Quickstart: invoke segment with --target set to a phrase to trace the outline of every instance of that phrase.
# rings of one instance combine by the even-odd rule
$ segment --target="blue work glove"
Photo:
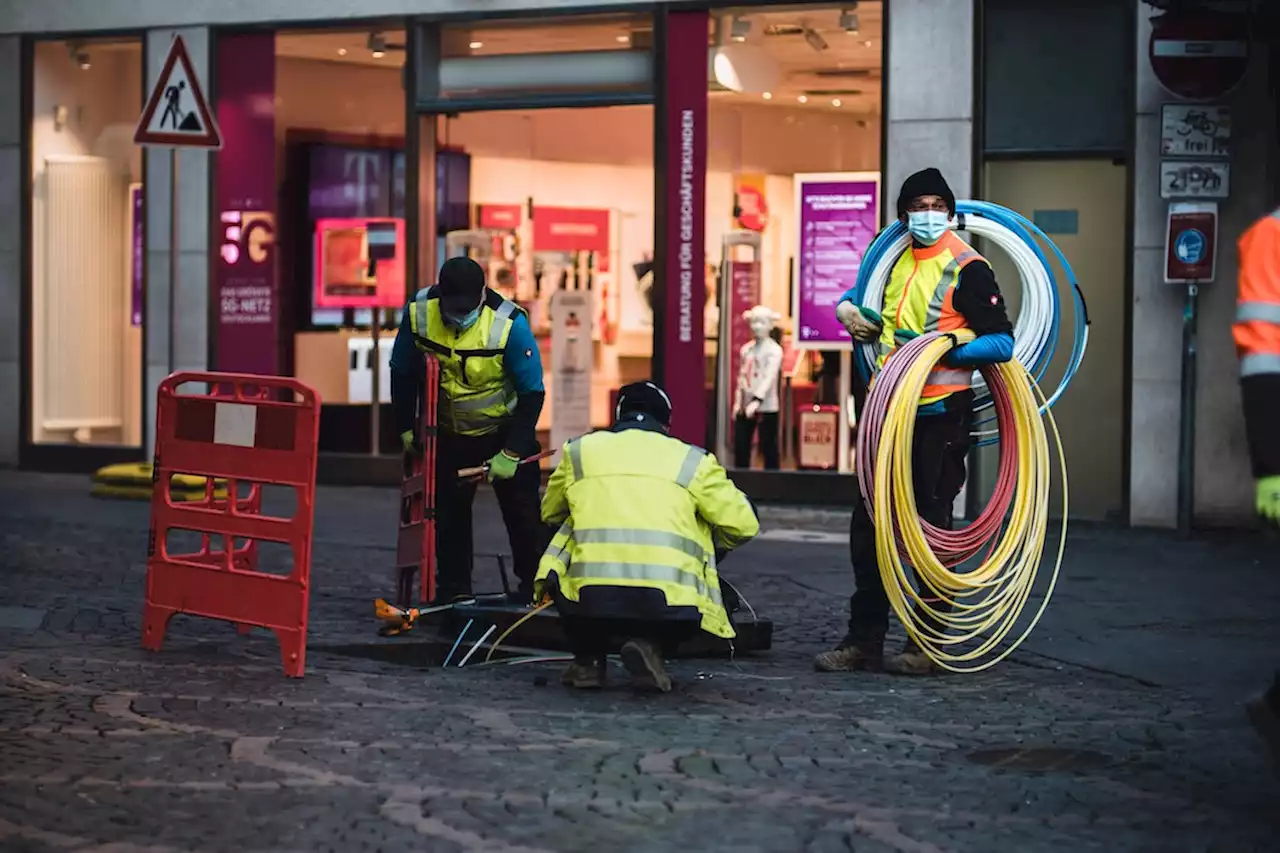
[[[488,479],[491,484],[496,480],[505,480],[513,478],[517,472],[520,460],[516,457],[503,450],[490,459],[488,463]]]

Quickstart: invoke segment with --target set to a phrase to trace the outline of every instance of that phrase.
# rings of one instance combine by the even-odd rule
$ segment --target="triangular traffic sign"
[[[175,35],[168,55],[144,109],[134,135],[135,144],[145,146],[190,147],[218,149],[222,147],[222,138],[191,62],[183,38]]]

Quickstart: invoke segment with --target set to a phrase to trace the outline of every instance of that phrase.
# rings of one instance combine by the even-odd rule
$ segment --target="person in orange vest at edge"
[[[513,603],[531,604],[538,559],[552,532],[540,520],[540,473],[536,464],[519,465],[519,461],[540,452],[535,429],[545,398],[541,357],[525,310],[486,286],[484,269],[472,259],[460,257],[447,260],[441,267],[437,284],[419,291],[406,308],[390,359],[391,393],[396,427],[406,452],[420,455],[422,446],[416,432],[415,415],[425,382],[424,352],[439,361],[438,430],[435,487],[437,578],[436,603],[464,600],[472,596],[472,508],[477,484],[458,480],[459,469],[486,465],[509,537],[518,590],[512,594]]]
[[[974,395],[971,386],[974,368],[1012,359],[1014,340],[1004,301],[989,263],[951,230],[956,210],[956,198],[938,168],[928,168],[906,178],[897,200],[897,215],[911,234],[911,246],[893,268],[885,290],[882,315],[857,305],[854,290],[846,292],[836,306],[837,316],[857,343],[879,341],[878,364],[882,366],[898,347],[925,332],[953,332],[967,328],[978,337],[952,350],[930,375],[921,398],[912,451],[914,494],[921,517],[944,530],[952,528],[953,504],[966,480],[966,457],[971,447]],[[850,554],[857,588],[851,598],[847,634],[836,648],[817,655],[814,668],[822,672],[885,671],[923,676],[939,669],[910,639],[900,653],[886,657],[883,652],[890,607],[877,562],[874,525],[860,498],[853,507],[850,531]],[[946,606],[936,600],[931,603],[936,611]]]
[[[1280,528],[1280,209],[1276,209],[1249,228],[1238,242],[1239,272],[1237,315],[1233,333],[1240,361],[1241,386],[1247,438],[1256,485],[1255,505],[1257,514],[1269,527]],[[1276,770],[1280,774],[1280,672],[1276,673],[1274,683],[1263,696],[1248,705],[1249,716],[1266,743]]]

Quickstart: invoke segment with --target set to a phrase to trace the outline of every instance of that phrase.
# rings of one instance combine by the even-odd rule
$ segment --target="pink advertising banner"
[[[850,347],[852,338],[836,318],[835,309],[840,297],[856,283],[863,256],[879,230],[879,175],[874,173],[795,174],[795,189],[799,231],[794,315],[796,326],[796,346],[802,349],[837,350]]]
[[[665,124],[664,174],[657,176],[665,188],[662,216],[664,254],[655,273],[662,277],[662,374],[659,378],[673,405],[672,436],[700,446],[708,441],[704,316],[706,298],[705,211],[707,144],[707,76],[709,15],[707,11],[672,11],[667,13],[665,56],[659,99]]]
[[[217,153],[216,201],[219,220],[220,247],[215,269],[215,302],[218,319],[215,370],[270,375],[280,372],[279,309],[277,263],[275,248],[277,211],[275,118],[275,43],[271,32],[222,36],[218,38],[217,115],[225,146]]]

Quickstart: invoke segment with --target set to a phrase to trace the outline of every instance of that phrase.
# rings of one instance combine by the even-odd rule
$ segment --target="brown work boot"
[[[606,658],[581,657],[574,660],[562,674],[561,682],[564,686],[579,689],[600,689],[604,687],[606,682]]]
[[[881,671],[883,663],[883,642],[879,640],[856,642],[846,639],[838,648],[818,654],[814,660],[814,669],[819,672],[830,672]]]
[[[1271,701],[1271,696],[1263,696],[1247,704],[1248,716],[1266,745],[1268,749],[1275,773],[1280,777],[1280,701]],[[1273,687],[1273,693],[1278,691]]]
[[[937,674],[941,669],[913,640],[908,640],[899,654],[887,656],[884,660],[884,671],[895,674],[918,676]]]
[[[672,680],[664,668],[661,652],[651,641],[644,639],[632,639],[625,642],[621,649],[621,657],[624,665],[631,674],[633,687],[641,691],[666,693],[672,690]]]

